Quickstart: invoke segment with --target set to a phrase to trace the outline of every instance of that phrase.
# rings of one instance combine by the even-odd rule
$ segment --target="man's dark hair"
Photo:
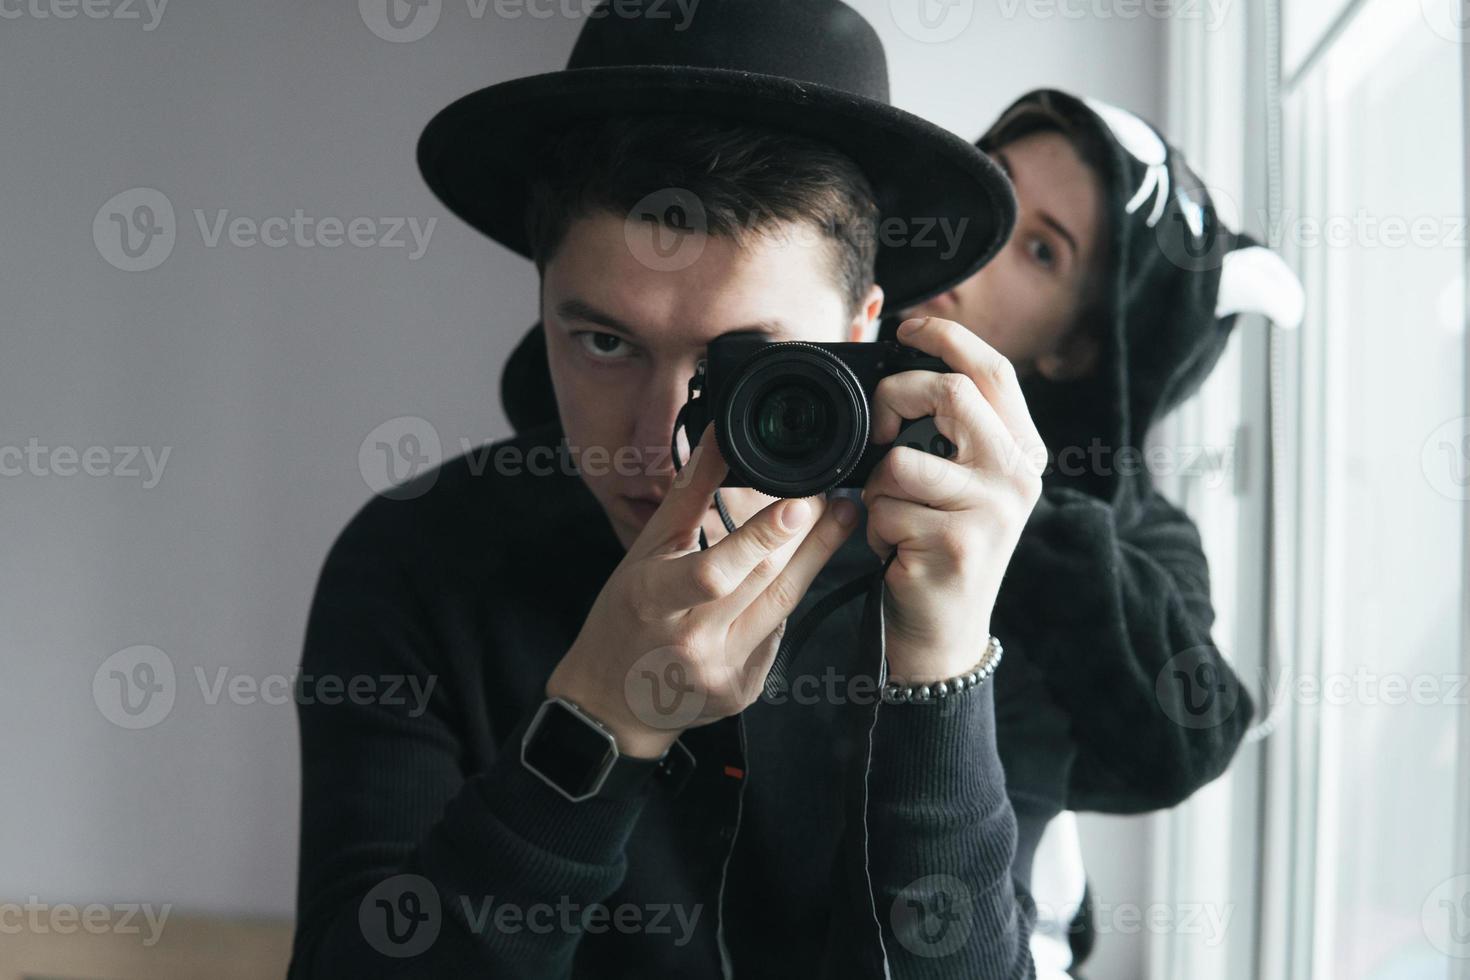
[[[681,189],[697,199],[706,232],[744,242],[747,235],[768,233],[781,223],[804,223],[828,239],[836,280],[855,313],[874,281],[878,208],[871,183],[851,159],[827,144],[797,134],[685,115],[659,114],[600,118],[566,129],[546,141],[537,157],[527,210],[527,229],[538,270],[543,272],[574,221],[601,210],[622,217],[650,195]]]

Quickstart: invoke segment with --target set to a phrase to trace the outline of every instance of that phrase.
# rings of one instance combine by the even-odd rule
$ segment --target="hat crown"
[[[823,85],[876,101],[890,102],[886,58],[880,38],[865,18],[840,0],[692,0],[687,6],[676,2],[627,4],[626,0],[605,0],[590,13],[568,61],[568,69],[656,65],[728,70],[778,76]]]

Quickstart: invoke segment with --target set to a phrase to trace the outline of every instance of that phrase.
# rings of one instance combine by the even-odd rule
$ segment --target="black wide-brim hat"
[[[418,140],[417,161],[428,185],[448,209],[491,238],[522,255],[531,256],[525,212],[536,149],[546,137],[579,121],[617,114],[689,114],[787,131],[824,142],[850,157],[872,182],[880,212],[876,277],[893,309],[905,307],[948,289],[972,275],[1002,247],[1015,221],[1015,197],[1006,176],[970,142],[890,104],[885,54],[875,30],[857,12],[837,0],[699,0],[686,18],[671,4],[601,4],[588,16],[565,70],[511,80],[466,95],[438,112]]]

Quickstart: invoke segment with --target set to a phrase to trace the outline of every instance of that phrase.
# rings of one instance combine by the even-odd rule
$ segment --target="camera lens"
[[[754,432],[761,448],[771,456],[782,460],[797,461],[807,459],[830,443],[832,436],[831,409],[828,401],[820,390],[804,380],[777,383],[758,397],[753,410]]]
[[[763,345],[733,369],[720,403],[716,428],[721,440],[721,448],[733,471],[748,481],[748,485],[772,496],[795,497],[814,495],[839,484],[854,468],[867,444],[869,420],[866,396],[857,378],[839,356],[821,346],[802,342],[775,342]]]

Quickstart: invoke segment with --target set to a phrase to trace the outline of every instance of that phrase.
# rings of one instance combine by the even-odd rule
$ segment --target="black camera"
[[[878,383],[888,375],[911,370],[950,371],[942,360],[893,341],[818,344],[793,341],[771,342],[758,337],[738,336],[713,340],[689,383],[689,398],[683,413],[687,432],[695,442],[712,420],[729,472],[722,486],[752,488],[776,497],[809,497],[836,487],[863,487],[874,466],[891,447],[870,444],[871,397]],[[956,447],[938,431],[931,417],[904,421],[895,445],[905,445],[945,457],[952,456]]]

